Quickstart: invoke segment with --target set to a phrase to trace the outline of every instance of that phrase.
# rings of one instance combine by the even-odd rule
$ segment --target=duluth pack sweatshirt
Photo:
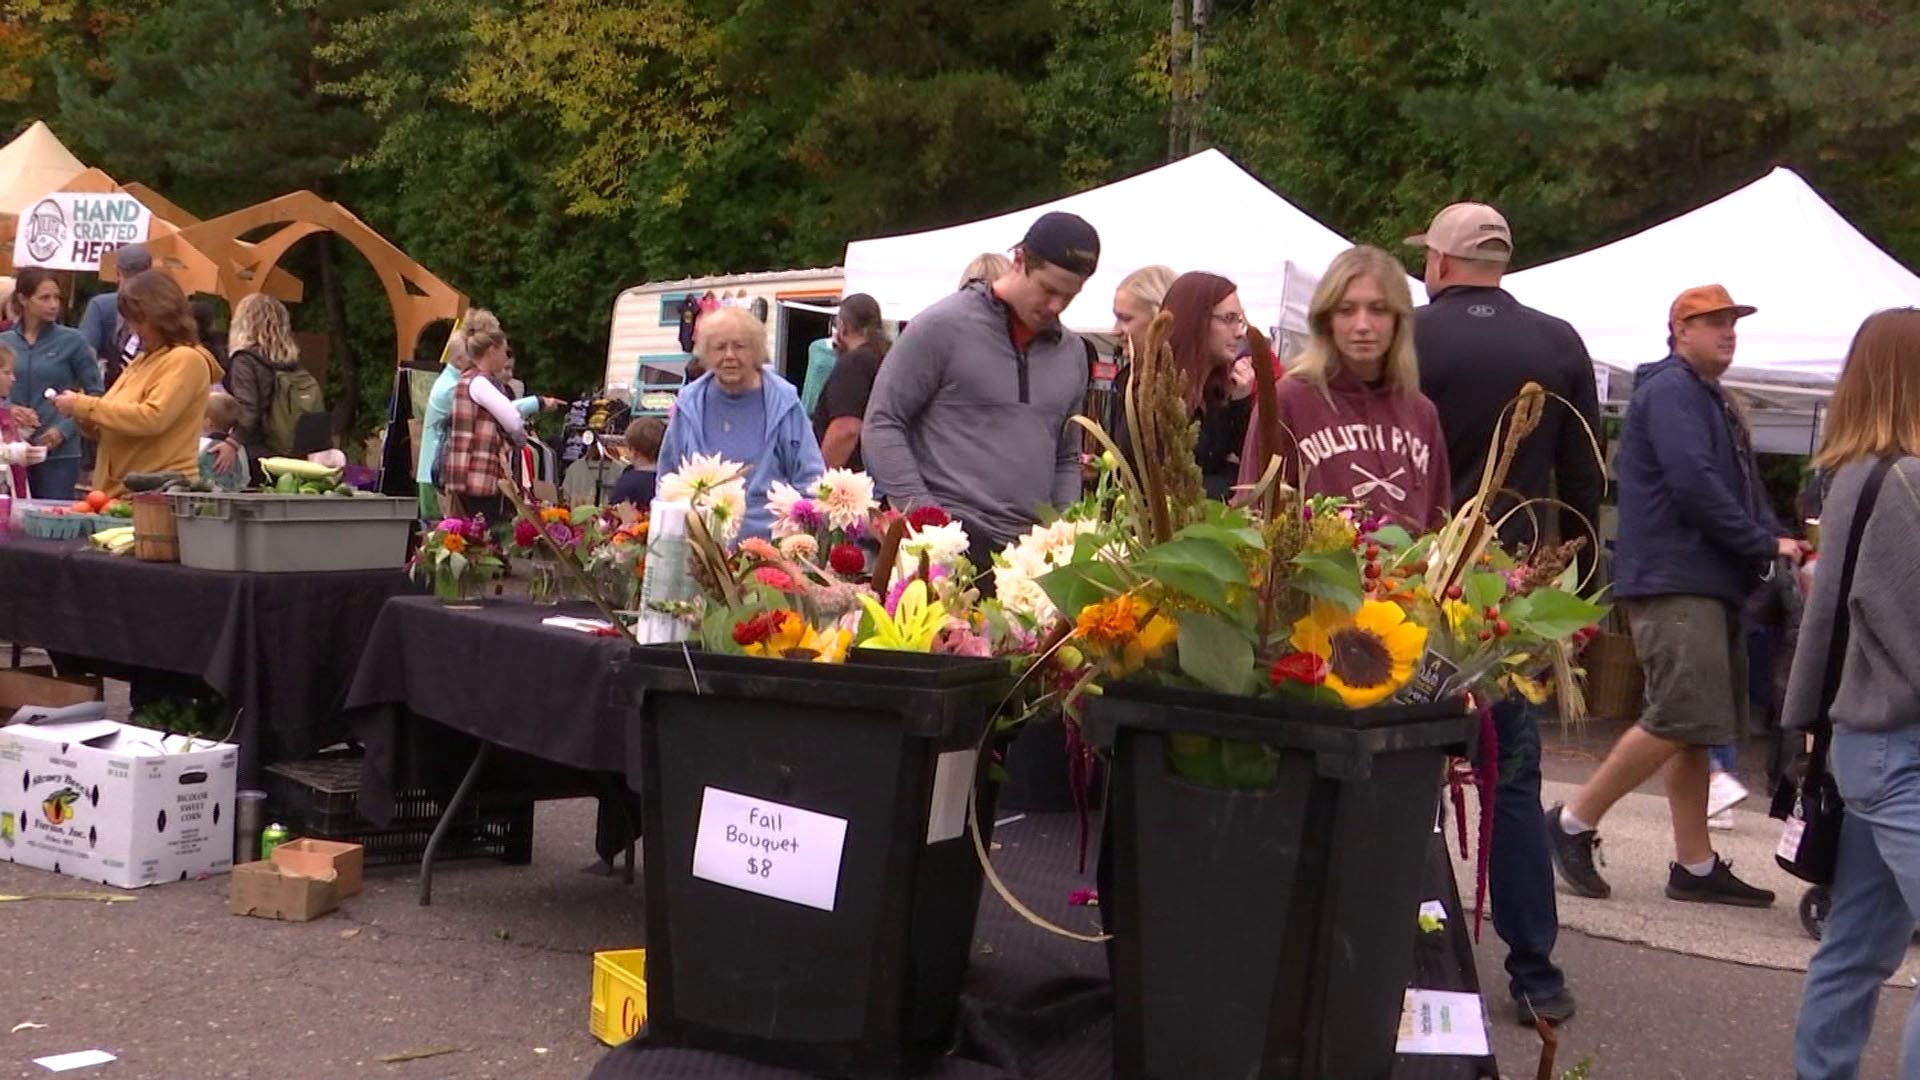
[[[1324,392],[1305,379],[1294,374],[1280,380],[1277,389],[1281,435],[1280,452],[1286,481],[1305,494],[1349,497],[1416,533],[1444,522],[1451,512],[1451,487],[1446,443],[1434,405],[1417,391],[1400,392],[1364,382],[1345,370],[1333,373]],[[1266,463],[1259,453],[1258,435],[1262,422],[1256,407],[1241,457],[1241,483],[1252,484],[1265,472]]]

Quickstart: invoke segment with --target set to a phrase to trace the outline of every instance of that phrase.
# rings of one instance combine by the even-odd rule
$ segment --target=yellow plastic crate
[[[619,1045],[634,1036],[647,1018],[645,968],[645,948],[597,952],[594,957],[590,1029],[592,1035],[609,1046]]]

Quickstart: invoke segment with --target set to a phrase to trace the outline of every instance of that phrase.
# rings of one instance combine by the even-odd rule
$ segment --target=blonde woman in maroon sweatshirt
[[[1377,248],[1360,245],[1335,258],[1320,281],[1309,308],[1310,342],[1277,387],[1284,479],[1305,494],[1345,496],[1418,533],[1443,522],[1450,514],[1451,489],[1446,446],[1435,407],[1419,390],[1413,339],[1413,305],[1405,273],[1395,258]],[[1256,412],[1241,455],[1241,484],[1255,483],[1267,468],[1258,448],[1259,419]]]

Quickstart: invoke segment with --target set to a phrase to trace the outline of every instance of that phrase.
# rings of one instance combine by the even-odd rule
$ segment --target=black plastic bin
[[[992,712],[1012,684],[1005,662],[855,650],[844,666],[713,655],[673,647],[639,649],[621,679],[634,695],[639,737],[628,741],[640,756],[628,776],[638,777],[648,832],[644,863],[649,1039],[659,1045],[704,1048],[827,1076],[899,1076],[950,1047],[983,882],[959,800],[986,775],[986,755],[974,753]],[[768,895],[694,874],[702,814],[710,789],[716,801],[741,795],[789,825],[814,813],[845,822],[831,907]],[[723,827],[739,821],[738,804],[709,824],[707,865],[734,873],[767,850],[722,845]],[[803,846],[816,869],[825,846],[810,835]],[[930,816],[946,827],[930,842]],[[982,823],[992,815],[982,792]],[[781,874],[794,864],[780,851]],[[768,839],[798,831],[754,833]]]
[[[1348,711],[1208,693],[1119,684],[1088,704],[1088,735],[1113,750],[1103,902],[1115,940],[1110,952],[1116,1004],[1114,1074],[1124,1080],[1384,1080],[1392,1073],[1398,1022],[1412,968],[1422,881],[1447,754],[1467,751],[1478,728],[1459,702]],[[1258,791],[1217,789],[1181,779],[1169,767],[1169,732],[1259,741],[1281,750],[1277,783]]]

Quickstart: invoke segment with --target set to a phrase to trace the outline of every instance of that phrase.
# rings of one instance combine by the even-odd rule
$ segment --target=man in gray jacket
[[[1013,268],[993,282],[973,282],[915,316],[880,366],[862,427],[862,454],[879,487],[898,509],[938,506],[963,523],[972,542],[969,559],[983,576],[991,569],[991,555],[1039,521],[1043,507],[1064,507],[1080,497],[1080,439],[1067,422],[1083,406],[1088,384],[1088,347],[1058,319],[1097,267],[1100,240],[1091,225],[1075,215],[1054,212],[1039,217],[1014,251]]]

